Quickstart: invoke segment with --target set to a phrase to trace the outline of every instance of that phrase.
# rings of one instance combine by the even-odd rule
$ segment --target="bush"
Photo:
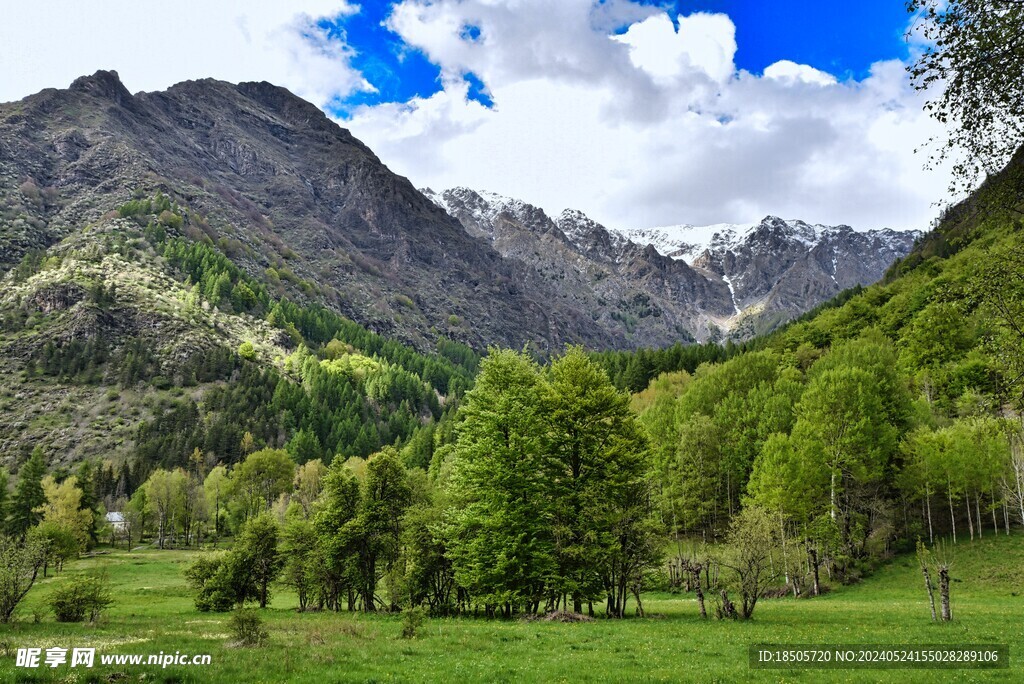
[[[234,599],[227,585],[224,569],[224,557],[222,553],[214,556],[199,555],[183,572],[189,585],[196,592],[195,605],[197,609],[203,612],[225,612],[231,609]]]
[[[419,629],[425,621],[426,613],[422,606],[417,606],[406,610],[403,614],[401,637],[407,639],[415,638]]]
[[[104,575],[97,576],[78,576],[71,579],[51,594],[49,602],[58,622],[96,622],[106,608],[113,603],[108,580]]]
[[[268,632],[263,627],[263,620],[256,610],[240,608],[233,613],[230,622],[230,627],[237,643],[242,646],[257,647],[265,644],[269,636]]]
[[[243,359],[251,361],[255,360],[257,356],[254,345],[249,341],[243,341],[238,349],[238,355]]]

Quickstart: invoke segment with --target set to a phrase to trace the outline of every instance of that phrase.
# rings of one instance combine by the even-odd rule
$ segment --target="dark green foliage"
[[[322,576],[317,535],[313,522],[299,515],[290,515],[286,521],[282,530],[280,551],[283,562],[281,582],[295,591],[299,601],[299,611],[305,610],[314,596]]]
[[[646,388],[652,379],[663,373],[684,370],[692,374],[700,364],[722,362],[735,355],[747,347],[750,342],[741,347],[729,342],[724,346],[714,343],[686,345],[678,343],[665,349],[644,349],[633,352],[614,351],[592,352],[591,357],[604,367],[616,388],[633,392],[638,392]]]
[[[458,438],[453,451],[451,502],[445,543],[459,584],[492,613],[499,609],[508,617],[514,609],[533,613],[571,603],[577,613],[585,602],[606,597],[608,616],[623,617],[628,593],[638,591],[643,574],[659,557],[651,514],[650,468],[645,441],[628,407],[628,398],[614,389],[605,373],[578,348],[571,348],[544,372],[525,355],[494,349],[484,361],[475,388],[468,393],[459,412]]]
[[[222,571],[225,560],[223,554],[213,555],[201,554],[183,571],[189,587],[196,593],[195,604],[196,608],[203,612],[225,612],[231,609],[235,602],[234,598],[226,581],[226,576]]]
[[[35,510],[46,502],[42,486],[42,479],[46,472],[46,466],[43,459],[43,451],[41,446],[36,446],[30,457],[22,466],[18,474],[18,480],[11,499],[9,517],[7,525],[10,534],[19,538],[24,537],[27,531],[41,520],[41,514]]]

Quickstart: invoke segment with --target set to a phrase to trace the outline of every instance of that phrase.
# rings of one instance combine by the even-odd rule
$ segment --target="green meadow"
[[[473,618],[428,619],[412,639],[402,639],[402,616],[341,613],[297,613],[295,596],[279,588],[263,615],[271,638],[265,647],[245,648],[233,645],[226,614],[198,612],[193,606],[181,572],[197,551],[107,550],[71,564],[62,575],[37,582],[20,609],[17,623],[0,628],[0,681],[121,682],[401,682],[663,681],[848,682],[1023,681],[1024,673],[1024,535],[992,537],[956,545],[952,570],[953,622],[946,624],[931,623],[921,572],[913,555],[899,556],[856,585],[836,588],[818,599],[763,599],[752,622],[701,620],[692,594],[649,594],[644,599],[649,617],[574,623]],[[749,643],[963,644],[1004,643],[1010,645],[1010,670],[750,670],[746,657]],[[45,607],[48,594],[74,573],[107,572],[116,601],[97,625],[56,623]],[[95,667],[15,668],[18,647],[96,647]],[[209,666],[100,666],[100,654],[155,654],[161,652],[211,655]]]

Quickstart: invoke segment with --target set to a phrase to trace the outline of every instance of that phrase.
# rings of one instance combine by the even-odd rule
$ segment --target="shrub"
[[[113,603],[108,580],[105,575],[84,575],[72,578],[51,594],[49,602],[58,622],[96,622],[106,608]]]
[[[233,613],[230,622],[230,627],[237,643],[242,646],[257,647],[265,644],[269,636],[268,632],[263,627],[263,619],[255,610],[240,608]]]
[[[231,609],[234,599],[227,585],[223,554],[211,556],[200,555],[183,571],[189,586],[196,592],[195,603],[196,608],[203,612],[225,612]]]
[[[406,610],[403,614],[401,637],[405,639],[415,638],[419,629],[425,621],[426,613],[422,606],[417,606]]]
[[[246,360],[252,361],[256,359],[256,351],[254,345],[249,341],[243,341],[238,348],[238,355],[242,358]]]

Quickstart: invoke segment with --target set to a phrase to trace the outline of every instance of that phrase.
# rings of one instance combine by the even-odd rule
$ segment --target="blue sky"
[[[705,0],[701,2],[675,2],[674,7],[684,14],[694,11],[722,12],[729,15],[737,27],[737,67],[759,74],[766,66],[783,59],[809,65],[832,74],[843,80],[848,77],[863,78],[873,62],[894,58],[904,59],[908,52],[904,36],[909,17],[902,0],[861,0],[855,3],[843,2],[810,2],[806,0],[770,0],[739,2],[724,0]]]
[[[904,4],[898,0],[863,0],[856,4],[811,2],[807,0],[768,0],[740,2],[724,0],[661,2],[657,0],[640,0],[639,4],[664,9],[672,17],[699,12],[726,13],[736,26],[737,51],[735,57],[736,67],[759,75],[768,66],[782,59],[808,65],[832,74],[840,80],[863,79],[874,62],[891,59],[907,59],[908,47],[904,38],[908,17]],[[337,39],[344,40],[354,52],[352,64],[378,90],[353,93],[330,104],[331,111],[345,119],[355,106],[394,102],[405,102],[414,97],[427,97],[441,90],[440,67],[432,62],[420,51],[409,47],[384,24],[394,5],[390,2],[363,2],[358,13],[346,17],[320,19],[319,26]],[[468,72],[464,76],[470,84],[469,97],[488,106],[492,104],[484,82],[475,74]],[[473,38],[479,34],[479,27],[467,25],[466,30]]]

